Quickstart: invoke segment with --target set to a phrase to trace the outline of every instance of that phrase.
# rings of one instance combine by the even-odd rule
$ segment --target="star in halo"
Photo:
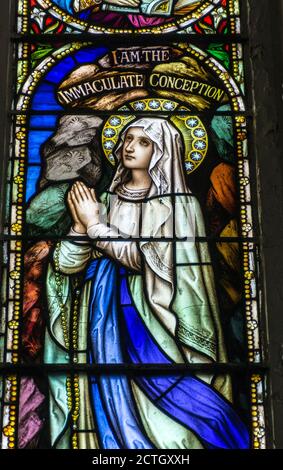
[[[194,145],[196,149],[200,150],[204,150],[206,146],[206,143],[204,141],[200,140],[198,141],[196,141]]]
[[[110,124],[114,126],[118,126],[121,122],[120,118],[116,117],[112,117],[110,120]]]
[[[194,166],[192,162],[185,162],[185,167],[187,171],[189,171],[193,170]]]
[[[107,137],[113,137],[115,135],[115,131],[113,129],[109,128],[104,131],[104,135]]]
[[[160,104],[155,100],[153,100],[149,102],[149,107],[153,109],[156,109],[160,107]]]
[[[195,132],[193,132],[196,137],[201,138],[205,136],[205,131],[202,129],[200,128],[198,128],[193,131]]]
[[[202,155],[198,152],[194,152],[191,154],[192,156],[191,158],[195,161],[200,161],[202,159]]]
[[[198,124],[198,120],[195,118],[191,118],[187,120],[186,123],[190,128],[193,128],[197,126]]]
[[[136,102],[134,106],[136,110],[143,110],[145,108],[145,104],[141,102]]]
[[[171,102],[165,102],[163,106],[165,107],[163,108],[170,111],[174,109],[174,104]]]
[[[105,141],[104,147],[108,150],[112,149],[114,145],[115,144],[111,141],[107,141],[106,143]]]

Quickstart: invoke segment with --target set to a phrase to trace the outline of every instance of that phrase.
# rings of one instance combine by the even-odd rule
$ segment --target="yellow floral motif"
[[[242,177],[240,180],[241,185],[245,186],[249,184],[249,178],[247,177]]]
[[[3,434],[8,437],[9,436],[13,436],[15,432],[15,428],[13,426],[9,425],[7,425],[3,430]]]
[[[236,122],[244,124],[246,121],[245,117],[243,116],[237,116],[235,117],[236,121]]]
[[[14,182],[17,184],[23,183],[24,179],[22,176],[18,175],[14,178]]]
[[[259,375],[253,375],[252,377],[252,381],[255,383],[259,383],[261,380],[261,376]]]
[[[245,132],[239,132],[238,134],[238,138],[240,141],[244,141],[246,138],[247,137]]]
[[[251,224],[243,224],[242,228],[244,232],[249,232],[252,228]]]
[[[7,375],[7,380],[11,382],[16,380],[16,376],[14,375],[9,375],[8,377]]]
[[[11,228],[13,232],[17,233],[20,232],[21,232],[21,228],[22,228],[20,224],[18,223],[14,223],[16,224],[12,224]]]
[[[249,280],[253,279],[254,277],[254,272],[252,271],[247,271],[245,274],[245,278]]]
[[[20,272],[16,271],[12,271],[11,273],[10,271],[10,278],[16,280],[14,279],[19,279],[20,277]]]
[[[17,329],[18,325],[19,325],[17,321],[13,320],[8,323],[9,328],[13,330],[13,329]]]
[[[16,135],[17,139],[22,140],[25,138],[25,133],[20,131],[20,133],[19,131]]]

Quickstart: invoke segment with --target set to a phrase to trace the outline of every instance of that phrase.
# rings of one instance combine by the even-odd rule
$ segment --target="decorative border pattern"
[[[251,380],[251,403],[252,425],[252,444],[254,449],[266,449],[266,437],[265,422],[264,401],[265,389],[264,382],[264,378],[259,375],[252,375]]]
[[[7,256],[11,263],[6,268],[9,278],[9,302],[6,306],[7,312],[7,341],[5,362],[18,363],[19,327],[19,316],[21,312],[21,268],[23,256],[22,241],[9,241]],[[262,360],[260,342],[256,277],[257,270],[254,244],[247,240],[242,247],[243,266],[244,270],[246,325],[250,363],[258,363]],[[19,114],[16,118],[13,174],[10,178],[11,210],[11,229],[13,234],[21,237],[23,228],[23,198],[27,141],[26,116]],[[246,116],[239,114],[234,117],[235,124],[234,128],[238,161],[238,168],[241,211],[241,235],[245,238],[253,237],[253,225],[252,218]],[[61,48],[48,57],[29,75],[29,45],[24,43],[18,45],[18,58],[19,62],[18,75],[23,84],[17,107],[18,111],[28,111],[34,89],[47,71],[61,59],[81,48],[90,45],[86,43],[72,43]],[[17,405],[19,382],[16,376],[5,378],[5,402],[3,422],[2,448],[15,448]],[[192,54],[212,69],[224,83],[228,93],[232,98],[232,107],[234,111],[241,112],[245,111],[242,93],[235,81],[228,73],[221,64],[196,47],[183,45]],[[251,379],[251,391],[253,431],[253,445],[255,449],[265,447],[265,438],[263,397],[264,391],[263,381],[254,375]],[[232,61],[234,77],[239,79],[242,89],[240,62],[242,58],[241,46],[232,44]],[[75,427],[79,412],[76,401],[77,391],[76,378],[69,384],[66,391],[72,393],[68,399],[74,406],[72,419]],[[73,448],[77,447],[77,439],[75,431],[73,437]],[[26,0],[21,0],[23,5]],[[74,394],[69,391],[74,389]]]
[[[18,0],[17,21],[17,30],[19,33],[26,34],[29,32],[29,0]]]
[[[150,28],[140,28],[136,29],[132,28],[126,29],[94,26],[87,22],[76,18],[60,8],[54,5],[51,0],[36,0],[41,9],[37,13],[39,20],[39,24],[41,24],[42,18],[42,14],[50,15],[57,20],[61,20],[65,27],[64,33],[79,33],[86,32],[95,34],[96,33],[120,33],[124,34],[155,33],[159,34],[176,32],[181,33],[196,33],[193,28],[196,23],[207,15],[212,14],[214,23],[217,27],[223,17],[227,17],[229,24],[230,34],[240,34],[240,5],[239,0],[227,0],[226,11],[221,4],[221,0],[207,0],[201,5],[186,15],[178,17],[174,22],[168,23]],[[29,0],[18,0],[18,15],[17,30],[19,34],[27,34],[32,32],[29,29],[29,14],[32,20],[32,11],[30,12]],[[204,30],[203,34],[210,34],[208,28]],[[52,33],[46,30],[47,35]]]
[[[36,0],[43,10],[47,10],[53,16],[61,20],[65,23],[73,27],[81,32],[86,30],[90,33],[112,33],[123,34],[132,33],[136,34],[143,33],[167,33],[176,31],[190,26],[198,20],[212,11],[221,0],[204,1],[197,9],[179,19],[176,19],[175,22],[168,23],[150,28],[127,29],[111,28],[100,26],[95,26],[85,21],[80,20],[69,14],[65,11],[53,4],[52,0]]]
[[[18,390],[19,382],[17,376],[12,375],[5,378],[4,395],[4,401],[8,404],[5,404],[3,408],[2,439],[2,449],[12,449],[16,448],[17,431],[16,428],[18,411],[17,402]]]

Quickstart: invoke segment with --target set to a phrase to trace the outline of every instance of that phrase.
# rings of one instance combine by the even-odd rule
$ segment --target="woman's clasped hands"
[[[73,230],[78,233],[82,234],[86,234],[88,227],[100,223],[99,212],[99,203],[97,200],[95,190],[92,188],[88,188],[84,183],[80,182],[75,182],[72,187],[68,194],[67,198],[70,211],[74,222],[73,226]]]

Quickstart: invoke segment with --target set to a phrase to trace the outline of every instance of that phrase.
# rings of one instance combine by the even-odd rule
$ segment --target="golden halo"
[[[106,157],[112,165],[115,165],[115,158],[113,154],[113,150],[117,143],[120,135],[124,128],[131,122],[136,119],[136,115],[127,115],[119,114],[119,111],[150,111],[158,113],[160,117],[168,118],[178,129],[183,137],[185,148],[184,164],[187,174],[190,174],[198,168],[203,162],[207,154],[208,148],[208,137],[206,129],[203,123],[199,117],[191,114],[189,110],[184,106],[180,107],[179,103],[169,99],[148,98],[129,102],[128,106],[124,106],[118,110],[118,112],[112,115],[105,121],[101,135],[101,140],[102,148]],[[170,116],[166,115],[166,111],[173,111],[177,109],[184,111],[188,111],[188,114]]]

